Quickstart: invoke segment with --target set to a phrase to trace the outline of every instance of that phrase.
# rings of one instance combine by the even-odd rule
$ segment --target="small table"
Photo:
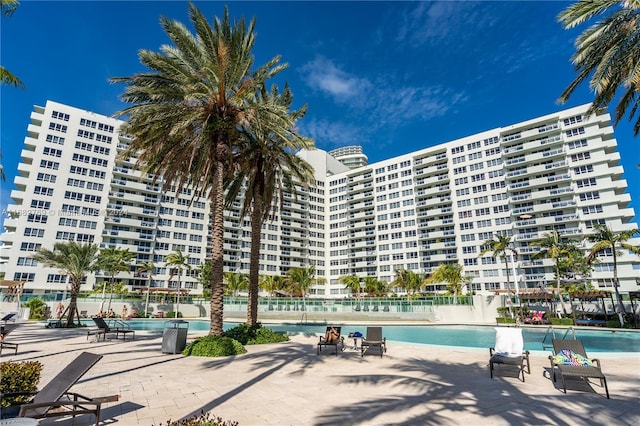
[[[362,333],[358,332],[353,332],[355,333],[350,333],[349,338],[353,338],[354,344],[353,348],[354,350],[358,350],[359,348],[358,343],[358,339],[362,340]]]

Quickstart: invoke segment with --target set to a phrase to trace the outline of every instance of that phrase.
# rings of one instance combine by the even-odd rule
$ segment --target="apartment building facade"
[[[442,263],[461,263],[465,274],[473,277],[468,290],[485,293],[509,287],[544,288],[554,282],[551,260],[531,258],[535,251],[528,244],[552,229],[580,241],[600,222],[617,231],[636,227],[619,159],[608,114],[587,117],[585,105],[352,169],[320,149],[298,153],[314,167],[316,181],[310,186],[297,186],[296,193],[285,193],[281,205],[274,206],[271,220],[264,223],[261,236],[260,273],[283,276],[292,267],[315,266],[317,281],[310,291],[311,297],[344,297],[349,293],[339,279],[344,275],[373,276],[391,283],[398,268],[427,274]],[[6,279],[26,281],[26,291],[38,293],[66,290],[67,278],[55,270],[39,267],[30,256],[40,247],[52,248],[57,240],[91,241],[103,247],[127,248],[137,256],[129,272],[115,277],[137,291],[149,285],[146,275],[137,273],[139,264],[153,260],[152,290],[174,292],[179,284],[163,260],[175,249],[189,255],[191,270],[182,274],[180,287],[196,295],[203,291],[197,280],[197,268],[208,256],[209,205],[206,197],[188,191],[163,190],[163,181],[135,170],[136,159],[118,156],[131,140],[119,131],[122,121],[50,101],[44,107],[34,106],[13,193],[12,217],[5,219],[5,231],[0,237]],[[225,214],[224,268],[231,272],[248,273],[251,231],[248,217],[242,217],[240,199]],[[520,258],[511,263],[508,284],[505,266],[488,255],[479,257],[483,242],[502,231],[510,235]],[[618,273],[622,292],[637,289],[636,279],[640,274],[639,258],[625,253],[618,260]],[[591,282],[598,289],[612,289],[612,257],[607,252],[593,271]],[[84,290],[106,277],[99,273],[88,277]]]

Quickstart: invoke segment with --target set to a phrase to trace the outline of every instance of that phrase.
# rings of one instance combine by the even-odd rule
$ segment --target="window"
[[[581,201],[593,200],[598,199],[600,198],[599,193],[598,191],[591,191],[593,192],[588,192],[580,194],[579,196]]]
[[[52,118],[61,120],[65,121],[69,121],[71,115],[57,111],[52,111]]]
[[[41,243],[27,242],[22,242],[21,245],[20,250],[23,251],[28,251],[33,252],[31,251],[36,251],[41,247]]]
[[[48,147],[44,147],[43,154],[55,157],[61,157],[62,153],[62,150]]]
[[[45,160],[41,160],[40,167],[40,168],[47,169],[58,170],[59,168],[59,163],[57,162],[49,161]]]
[[[593,165],[585,165],[583,166],[577,167],[573,169],[575,175],[593,172]]]
[[[584,127],[578,127],[580,128],[576,128],[568,130],[565,133],[567,137],[570,137],[584,134],[585,132]]]
[[[588,152],[581,152],[583,153],[574,154],[570,157],[572,162],[580,161],[590,159],[590,153]]]
[[[584,215],[595,214],[604,212],[603,211],[603,209],[601,205],[597,205],[593,206],[590,206],[582,208],[582,211]]]
[[[12,278],[16,281],[24,281],[31,282],[35,280],[35,273],[17,272],[14,273],[14,278]]]
[[[66,133],[67,131],[67,127],[68,126],[57,123],[52,122],[50,123],[49,124],[49,130],[60,131],[58,132]]]

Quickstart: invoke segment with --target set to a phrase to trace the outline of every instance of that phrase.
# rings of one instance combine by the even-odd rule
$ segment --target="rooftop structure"
[[[364,154],[361,146],[357,146],[347,146],[335,149],[328,152],[328,154],[350,168],[353,169],[365,166],[368,164],[368,157]]]

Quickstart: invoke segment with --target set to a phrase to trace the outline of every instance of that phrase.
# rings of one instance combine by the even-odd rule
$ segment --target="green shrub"
[[[14,392],[33,392],[37,391],[37,386],[39,381],[42,368],[42,364],[37,361],[22,361],[20,362],[4,362],[0,363],[1,378],[0,385],[0,392],[3,396],[1,402],[1,407],[7,407],[11,405],[17,405],[27,402],[31,397],[31,395],[25,395],[10,397],[5,397],[4,394]]]
[[[552,325],[565,325],[569,326],[574,325],[574,321],[573,318],[550,318],[549,320]]]
[[[176,313],[174,311],[170,311],[166,313],[166,318],[176,318]],[[178,312],[178,318],[183,318],[183,316],[182,312]]]
[[[245,345],[276,343],[290,340],[285,333],[276,332],[267,328],[263,328],[261,324],[257,324],[256,326],[250,326],[246,324],[239,324],[239,325],[224,332],[224,335],[233,339]]]
[[[188,344],[182,353],[187,356],[196,356],[219,357],[242,354],[247,352],[243,345],[239,342],[231,338],[223,336],[204,336],[206,337],[199,338]]]
[[[170,420],[166,422],[166,426],[238,426],[238,421],[230,421],[224,420],[219,417],[214,417],[207,413],[201,413],[200,415],[185,419],[177,421],[172,421]],[[159,426],[165,426],[162,422]]]
[[[516,323],[516,319],[514,318],[509,318],[497,317],[496,319],[496,323],[499,324],[514,324]]]
[[[36,320],[46,320],[46,310],[47,306],[43,300],[38,298],[33,298],[22,304],[26,307],[30,309],[29,315],[29,319]]]

